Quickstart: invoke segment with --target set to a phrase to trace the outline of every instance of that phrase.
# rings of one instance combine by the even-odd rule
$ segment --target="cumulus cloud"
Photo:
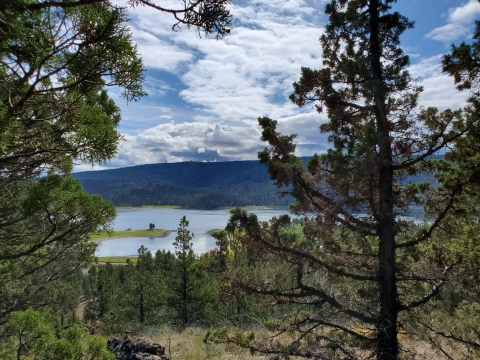
[[[448,18],[452,22],[460,23],[463,22],[470,22],[477,18],[480,13],[480,5],[478,0],[470,0],[462,6],[456,8],[450,9]]]
[[[446,42],[450,42],[456,40],[465,36],[472,32],[472,26],[473,21],[480,13],[480,3],[476,0],[469,0],[468,2],[456,8],[449,9],[447,19],[448,23],[445,25],[434,29],[425,35],[426,38]]]
[[[181,64],[192,60],[194,56],[190,53],[185,51],[179,47],[167,41],[162,40],[152,34],[132,26],[133,34],[133,39],[137,45],[138,51],[143,60],[144,66],[155,69],[163,70],[171,72],[176,72]]]
[[[421,105],[425,107],[436,107],[442,110],[449,108],[453,109],[457,109],[465,105],[468,96],[468,92],[460,92],[455,88],[452,77],[449,76],[442,72],[442,64],[441,66],[442,54],[424,59],[408,68],[414,78],[418,79],[418,85],[423,86],[424,90],[419,99]]]
[[[287,99],[292,90],[291,84],[299,78],[301,66],[322,68],[322,55],[319,40],[327,20],[321,11],[328,0],[239,0],[230,6],[234,23],[229,36],[219,40],[204,35],[200,38],[195,30],[182,29],[176,32],[172,31],[173,18],[168,14],[164,14],[143,6],[129,11],[132,33],[147,69],[163,70],[147,76],[145,87],[151,96],[145,100],[122,107],[123,120],[120,129],[125,138],[119,148],[119,154],[107,166],[116,167],[159,162],[240,160],[257,159],[257,152],[267,145],[261,142],[257,117],[268,116],[279,121],[278,130],[285,134],[296,133],[296,155],[305,156],[325,152],[330,146],[326,134],[319,134],[319,126],[327,120],[326,114],[319,114],[310,106],[300,109]],[[426,89],[419,100],[423,106],[429,106],[458,108],[464,104],[466,96],[455,89],[452,80],[441,72],[440,57],[421,59],[418,53],[418,63],[409,70]],[[464,35],[470,31],[471,12],[479,11],[472,1],[450,11],[445,26],[435,29],[426,36],[432,39],[443,41]],[[178,81],[173,87],[157,75],[166,72]],[[162,5],[175,7],[179,4],[174,0],[162,0]],[[117,5],[126,6],[126,0],[117,0]]]
[[[261,147],[259,130],[251,127],[231,127],[227,130],[223,129],[221,125],[202,122],[181,122],[177,123],[165,123],[145,130],[133,135],[125,135],[125,141],[120,144],[118,156],[110,164],[115,167],[149,163],[192,161],[234,160],[255,159],[257,154]]]
[[[470,29],[461,24],[455,23],[451,23],[453,24],[448,24],[441,27],[436,28],[424,36],[427,38],[439,41],[449,42],[457,39],[468,34],[470,31]]]
[[[172,19],[170,15],[157,12],[143,6],[130,12],[133,36],[146,67],[167,71],[178,76],[185,88],[178,93],[181,99],[192,107],[180,110],[173,105],[157,107],[151,103],[131,104],[123,110],[123,116],[126,121],[122,126],[126,141],[121,144],[118,156],[112,161],[111,166],[123,166],[149,162],[169,162],[191,160],[209,161],[220,160],[255,159],[257,151],[265,146],[260,140],[260,130],[256,118],[260,116],[269,116],[280,121],[280,131],[289,131],[296,127],[299,134],[298,154],[314,149],[322,150],[325,146],[318,146],[318,141],[326,143],[325,138],[314,139],[318,134],[318,127],[322,120],[312,109],[299,109],[287,99],[292,90],[291,84],[300,77],[300,66],[321,67],[321,48],[318,40],[324,28],[317,25],[322,22],[322,11],[326,0],[262,0],[244,1],[240,0],[230,7],[235,21],[230,35],[224,39],[218,40],[204,36],[200,39],[195,31],[182,30],[177,32],[171,32]],[[176,89],[171,89],[159,79],[148,78],[145,86],[148,92],[158,97]],[[170,5],[167,0],[165,6],[177,6],[173,0]],[[118,5],[125,5],[123,0],[117,0]]]

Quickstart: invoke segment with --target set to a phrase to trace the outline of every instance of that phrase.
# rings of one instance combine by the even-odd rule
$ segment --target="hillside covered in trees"
[[[255,205],[260,206],[286,206],[294,200],[291,196],[279,197],[279,191],[269,176],[265,166],[257,161],[235,161],[233,162],[215,162],[207,163],[193,162],[162,164],[153,164],[99,171],[79,172],[71,175],[81,182],[84,189],[91,194],[99,194],[104,198],[110,200],[117,206],[168,205],[178,205],[183,207],[209,209],[222,207]]]
[[[104,198],[112,201],[116,206],[175,205],[189,208],[210,209],[239,206],[287,206],[293,202],[293,197],[288,194],[283,197],[279,196],[280,191],[270,178],[265,166],[257,161],[234,161],[230,162],[193,162],[152,164],[99,171],[78,172],[71,175],[80,181],[84,189],[91,194],[99,194]],[[416,182],[426,182],[437,183],[433,174],[419,174],[405,177],[401,182],[405,184]],[[310,159],[305,157],[301,159],[305,163]],[[281,191],[287,191],[283,187]]]

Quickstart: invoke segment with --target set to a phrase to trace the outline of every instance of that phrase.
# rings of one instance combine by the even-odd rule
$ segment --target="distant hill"
[[[176,205],[189,208],[206,209],[214,209],[222,207],[243,206],[287,206],[294,201],[291,196],[279,197],[279,190],[270,178],[266,166],[256,161],[234,161],[230,162],[212,162],[208,163],[192,162],[144,165],[115,169],[74,173],[72,176],[80,181],[87,192],[94,194],[99,194],[106,199],[110,200],[117,206],[170,205]],[[436,184],[433,174],[421,174],[414,177],[410,176],[400,182],[404,184],[416,181],[429,181]],[[306,162],[309,158],[301,158]]]
[[[269,176],[266,166],[256,161],[235,161],[231,162],[212,162],[208,163],[194,162],[143,165],[109,170],[80,172],[71,175],[80,181],[87,192],[94,194],[99,194],[106,199],[110,200],[117,206],[168,205],[177,205],[190,208],[209,209],[234,206],[286,206],[294,200],[289,196],[280,199],[278,194],[279,190],[273,183]]]

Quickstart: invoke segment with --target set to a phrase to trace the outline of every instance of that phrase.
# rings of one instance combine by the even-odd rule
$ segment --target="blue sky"
[[[298,80],[301,66],[322,68],[322,53],[319,40],[327,20],[323,12],[327,0],[234,0],[230,8],[233,16],[233,24],[230,36],[219,40],[198,35],[197,30],[184,28],[172,33],[173,19],[168,15],[144,7],[128,10],[133,38],[143,59],[146,70],[145,88],[150,95],[136,103],[125,104],[114,88],[109,91],[122,111],[122,119],[119,128],[125,139],[120,145],[118,155],[108,163],[93,168],[100,169],[150,163],[189,161],[222,161],[256,159],[257,152],[266,146],[260,140],[260,131],[256,119],[261,116],[268,116],[279,121],[279,129],[286,134],[297,133],[297,155],[304,156],[325,151],[329,146],[325,135],[318,133],[319,124],[326,121],[325,115],[316,113],[311,105],[301,109],[292,104],[288,99],[294,81]],[[480,19],[480,5],[477,0],[399,0],[394,9],[415,22],[415,28],[402,36],[402,46],[411,59],[410,72],[425,89],[421,97],[421,106],[435,106],[441,109],[462,107],[467,96],[454,88],[452,79],[441,72],[441,56],[448,52],[452,43],[458,44],[471,38],[475,19]],[[162,6],[179,4],[174,0],[162,0]],[[91,166],[78,166],[76,170],[92,170]],[[126,0],[115,0],[117,4],[126,5]]]

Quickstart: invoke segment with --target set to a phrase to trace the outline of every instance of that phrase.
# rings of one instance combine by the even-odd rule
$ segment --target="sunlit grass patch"
[[[102,232],[92,234],[90,238],[93,241],[97,241],[113,239],[118,238],[143,237],[160,238],[165,237],[169,235],[171,231],[162,229],[146,229],[142,230],[126,230],[122,231]]]
[[[133,263],[137,263],[138,260],[137,257],[119,256],[111,256],[109,257],[98,257],[98,262],[108,263],[106,262],[115,263],[126,263],[127,261],[128,260]]]

